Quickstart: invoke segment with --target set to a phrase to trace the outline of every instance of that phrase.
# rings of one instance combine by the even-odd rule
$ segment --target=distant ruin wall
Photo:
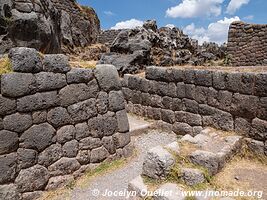
[[[145,78],[138,75],[125,75],[123,82],[123,92],[128,104],[128,110],[136,114],[156,120],[161,120],[172,125],[172,129],[175,133],[185,135],[185,134],[196,135],[201,131],[203,127],[210,126],[223,130],[230,131],[235,131],[252,138],[263,142],[266,141],[267,125],[267,73],[237,72],[214,70],[205,70],[173,68],[149,67],[146,70]]]
[[[112,43],[120,32],[122,31],[120,30],[103,30],[105,31],[101,31],[101,32],[98,36],[98,43],[104,44],[111,45]]]
[[[15,48],[10,54],[14,72],[1,76],[0,117],[0,199],[35,199],[40,196],[43,190],[50,190],[64,185],[101,162],[128,156],[131,152],[129,128],[119,76],[114,66],[106,65],[97,66],[95,70],[87,69],[70,69],[66,56],[62,55],[45,55],[42,61],[38,52],[34,49],[22,48]]]
[[[230,25],[228,37],[227,52],[228,53],[231,65],[236,66],[248,66],[263,65],[267,65],[267,25],[249,24],[241,22],[234,22]]]

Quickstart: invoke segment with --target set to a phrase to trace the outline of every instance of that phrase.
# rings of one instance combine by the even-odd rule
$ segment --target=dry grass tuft
[[[78,66],[78,68],[93,69],[96,67],[97,61],[71,61],[70,63],[71,67],[77,68]]]
[[[10,59],[9,60],[8,56],[4,56],[3,58],[0,58],[0,75],[3,74],[9,73],[12,72],[12,67]]]

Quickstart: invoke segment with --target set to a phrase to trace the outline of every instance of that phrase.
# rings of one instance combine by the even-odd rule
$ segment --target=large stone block
[[[182,109],[179,110],[185,110],[185,111],[197,114],[198,112],[199,107],[198,103],[194,100],[186,99],[187,98],[183,99],[181,104]]]
[[[220,91],[218,92],[217,101],[217,105],[214,106],[222,110],[227,111],[229,112],[231,109],[232,98],[233,96],[232,92],[224,91]]]
[[[203,172],[198,169],[188,168],[182,168],[182,178],[186,184],[186,185],[193,186],[204,182],[205,180],[205,176],[204,178]]]
[[[243,72],[241,78],[241,82],[238,88],[239,93],[246,94],[250,94],[250,95],[252,94],[253,96],[254,92],[255,78],[255,73]]]
[[[267,120],[267,97],[262,97],[264,98],[260,98],[260,101],[258,106],[259,106],[257,114],[257,117],[261,119]]]
[[[59,127],[70,123],[71,119],[69,114],[65,108],[61,107],[57,107],[52,109],[48,112],[47,117],[47,121],[52,125],[55,127]]]
[[[179,111],[184,109],[184,105],[182,100],[177,98],[173,98],[172,101],[173,99],[171,110],[175,111]]]
[[[90,98],[96,98],[98,95],[99,91],[99,87],[97,82],[96,79],[91,80],[88,84],[87,84],[89,88],[90,94]]]
[[[162,97],[157,95],[151,95],[151,107],[162,108],[163,108],[162,99]]]
[[[173,129],[172,127],[173,132],[179,135],[185,135],[190,134],[188,135],[193,135],[193,128],[189,125],[185,123],[184,123],[177,122],[173,124]]]
[[[29,73],[11,73],[7,74],[3,74],[1,77],[1,94],[5,96],[12,97],[18,97],[33,93],[36,89],[36,81],[34,75]]]
[[[21,170],[16,179],[15,182],[20,192],[30,192],[44,189],[49,179],[49,175],[48,171],[45,167],[38,165],[36,165],[30,168]]]
[[[50,166],[52,164],[61,158],[63,154],[63,152],[62,148],[60,144],[53,144],[40,153],[38,159],[38,164],[42,165],[46,167]]]
[[[80,139],[79,145],[79,149],[82,150],[91,150],[96,148],[101,147],[102,143],[100,139],[101,138],[86,137],[88,138],[85,138],[81,140]]]
[[[254,88],[255,86],[255,95],[265,97],[267,96],[267,86],[266,88],[267,82],[267,73],[260,73],[262,74],[257,74],[256,77],[255,84]]]
[[[156,200],[186,200],[186,198],[184,194],[183,188],[182,188],[177,185],[173,183],[165,183],[155,191],[154,190],[154,194],[153,199]]]
[[[11,59],[12,67],[13,71],[18,72],[32,73],[36,73],[42,71],[43,69],[41,58],[40,54],[38,53],[36,49],[23,47],[17,47],[12,49],[11,49],[9,53],[9,58]]]
[[[236,72],[231,72],[227,74],[226,89],[233,92],[238,92],[242,82],[242,73]]]
[[[89,130],[88,124],[85,121],[84,123],[80,123],[75,125],[75,132],[73,132],[77,134],[75,134],[75,138],[76,140],[80,140],[82,139],[90,136],[91,134]],[[71,131],[66,131],[66,134],[69,135],[68,133]],[[67,137],[70,138],[70,136]]]
[[[93,79],[93,71],[91,69],[77,68],[72,68],[71,71],[70,71],[66,74],[67,78],[67,82],[68,84],[77,83],[87,83],[91,80]]]
[[[76,130],[74,126],[72,125],[66,125],[68,126],[64,126],[59,129],[56,134],[57,136],[57,142],[61,144],[63,144],[73,139],[74,139],[76,132]],[[80,124],[79,124],[76,126],[80,127]],[[86,124],[85,122],[84,124]]]
[[[109,94],[109,110],[115,112],[121,110],[123,110],[125,108],[124,99],[123,93],[120,91],[111,91]]]
[[[46,190],[54,190],[62,187],[65,186],[74,181],[74,179],[73,175],[67,175],[63,176],[51,177],[48,182],[46,188]]]
[[[194,84],[195,78],[195,70],[190,69],[186,69],[184,72],[185,76],[184,83],[189,84]]]
[[[183,69],[177,69],[173,68],[172,70],[174,82],[183,82],[185,78],[185,73]]]
[[[123,132],[128,132],[129,130],[129,124],[128,117],[126,111],[127,110],[120,110],[122,111],[118,111],[116,114],[117,121],[118,123],[118,132],[125,133]]]
[[[36,124],[45,123],[47,119],[47,113],[44,109],[44,111],[36,111],[32,113],[32,119],[34,124]]]
[[[33,95],[23,97],[18,99],[17,102],[17,110],[21,112],[29,112],[39,110],[47,109],[51,107],[57,106],[58,102],[57,92],[55,91],[50,92],[38,93],[37,93]]]
[[[116,144],[117,149],[119,148],[123,148],[125,146],[130,143],[131,139],[130,137],[130,133],[129,132],[127,133],[116,133],[113,135],[113,139],[115,146]]]
[[[174,111],[171,110],[161,109],[161,119],[166,122],[172,124],[175,122],[175,116]]]
[[[10,153],[16,151],[18,147],[19,141],[18,134],[14,132],[12,132],[5,130],[1,130],[0,133],[0,156],[1,154]]]
[[[237,133],[241,133],[246,136],[248,136],[251,130],[251,124],[247,119],[241,118],[236,118],[235,121],[235,130]]]
[[[259,118],[256,118],[252,120],[252,129],[250,134],[252,138],[263,141],[265,141],[267,137],[267,121],[258,119]]]
[[[116,67],[112,65],[97,65],[96,68],[95,72],[95,76],[98,82],[101,89],[107,92],[111,91],[112,90],[119,90],[121,89],[121,85],[118,73]]]
[[[34,125],[22,134],[21,139],[20,137],[21,142],[21,146],[25,148],[31,148],[39,151],[39,152],[43,150],[47,147],[52,143],[52,138],[53,138],[55,134],[55,130],[52,126],[47,123],[45,123],[38,125]]]
[[[68,142],[67,142],[62,146],[63,154],[64,157],[70,157],[68,158],[76,157],[76,156],[78,152],[79,144],[77,140],[72,140]]]
[[[208,103],[208,99],[210,91],[211,90],[207,87],[200,86],[196,86],[195,93],[195,99],[198,103],[202,104],[206,104]]]
[[[0,172],[1,170],[0,177],[0,184],[10,183],[13,182],[16,176],[17,170],[17,154],[15,153],[10,153],[12,154],[1,155],[0,158]]]
[[[212,71],[204,70],[196,70],[195,73],[195,83],[196,85],[205,86],[209,87],[212,86]]]
[[[176,112],[175,113],[176,121],[179,122],[187,123],[188,124],[192,126],[201,126],[202,124],[202,120],[201,115],[191,113],[182,111],[178,111]]]
[[[148,107],[147,110],[147,117],[151,119],[160,120],[161,118],[161,109],[159,108]]]
[[[227,72],[219,71],[214,71],[213,74],[213,87],[216,88],[214,89],[225,90],[227,85],[226,86],[227,78]]]
[[[78,153],[76,158],[78,162],[82,165],[86,165],[86,164],[90,163],[90,151],[88,150],[80,150]]]
[[[7,200],[16,200],[20,199],[20,195],[15,184],[10,184],[8,185],[1,185],[0,188],[0,199]]]
[[[48,170],[51,176],[57,176],[71,174],[80,168],[80,165],[78,161],[74,158],[66,158],[64,157],[62,158],[53,164],[48,167]]]
[[[66,55],[60,54],[48,54],[44,56],[43,63],[44,71],[48,72],[61,73],[66,73],[71,70],[68,60],[68,57]]]
[[[166,69],[153,66],[149,66],[151,67],[146,67],[146,71],[145,73],[146,79],[159,81],[163,81],[166,80],[164,76],[165,76],[165,73]]]
[[[91,163],[99,163],[103,161],[109,156],[109,153],[106,149],[106,148],[102,146],[102,147],[94,149],[91,152],[91,157],[90,159]]]
[[[9,114],[10,114],[16,111],[16,100],[3,97],[4,96],[0,95],[0,115],[3,116]]]
[[[32,119],[31,115],[25,114],[16,113],[14,114],[6,116],[3,120],[4,128],[4,129],[20,133],[28,129],[32,124]]]
[[[38,155],[37,151],[30,149],[26,149],[20,148],[17,150],[18,160],[18,167],[19,169],[23,169],[31,167],[37,163],[37,155]]]
[[[102,140],[103,146],[107,149],[110,154],[112,154],[116,153],[116,146],[114,141],[112,137],[113,136],[108,136],[110,137],[103,137]]]
[[[54,90],[62,88],[67,85],[66,78],[66,77],[64,74],[48,72],[42,72],[35,75],[36,81],[36,83],[38,91],[47,91]]]
[[[178,82],[176,87],[177,89],[176,93],[178,98],[182,98],[186,97],[186,87],[184,83],[182,83]]]

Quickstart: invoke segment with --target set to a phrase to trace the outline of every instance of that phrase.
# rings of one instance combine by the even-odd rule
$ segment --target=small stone
[[[91,151],[91,155],[90,162],[93,163],[99,163],[103,161],[109,156],[109,152],[103,147],[101,147],[99,148],[94,149]]]
[[[90,136],[91,135],[91,131],[90,133],[88,125],[87,123],[80,123],[75,125],[76,132],[75,137],[77,140],[81,140],[82,139]]]
[[[3,116],[9,114],[10,114],[16,111],[16,100],[3,97],[4,96],[0,95],[0,115]]]
[[[110,154],[112,154],[116,153],[116,146],[114,141],[112,137],[113,136],[108,136],[110,137],[103,137],[102,140],[103,146],[108,150]]]
[[[184,168],[180,171],[182,171],[182,178],[185,182],[187,185],[192,186],[202,183],[205,181],[205,177],[204,176],[202,171],[201,173],[201,171],[197,169],[188,168]]]
[[[22,194],[22,199],[25,200],[30,200],[37,199],[41,197],[43,193],[43,191],[37,191],[33,192],[26,192]]]
[[[34,125],[35,124],[45,123],[47,118],[47,112],[45,111],[35,111],[37,112],[33,112],[32,117]]]
[[[48,54],[44,56],[43,63],[44,71],[48,72],[61,73],[66,73],[71,70],[68,60],[68,57],[62,54]]]
[[[78,153],[78,154],[76,158],[81,165],[86,165],[86,164],[90,163],[90,151],[88,150],[80,150]]]
[[[80,139],[79,145],[79,149],[84,150],[89,150],[97,148],[101,146],[102,144],[101,140],[99,139],[101,138],[97,138],[87,137],[89,138],[85,138],[81,140]]]

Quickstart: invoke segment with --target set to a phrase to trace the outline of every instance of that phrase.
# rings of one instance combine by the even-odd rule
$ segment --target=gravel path
[[[164,145],[172,142],[176,140],[176,135],[155,130],[151,130],[146,134],[139,136],[132,137],[132,140],[134,143],[138,152],[137,156],[124,166],[121,168],[90,180],[84,189],[76,188],[71,192],[70,197],[71,200],[115,200],[113,199],[119,200],[123,200],[127,198],[123,197],[105,197],[101,195],[95,198],[92,194],[92,190],[97,189],[102,195],[106,190],[111,191],[124,191],[127,187],[129,182],[140,174],[142,170],[142,165],[144,157],[149,149],[158,145]]]

